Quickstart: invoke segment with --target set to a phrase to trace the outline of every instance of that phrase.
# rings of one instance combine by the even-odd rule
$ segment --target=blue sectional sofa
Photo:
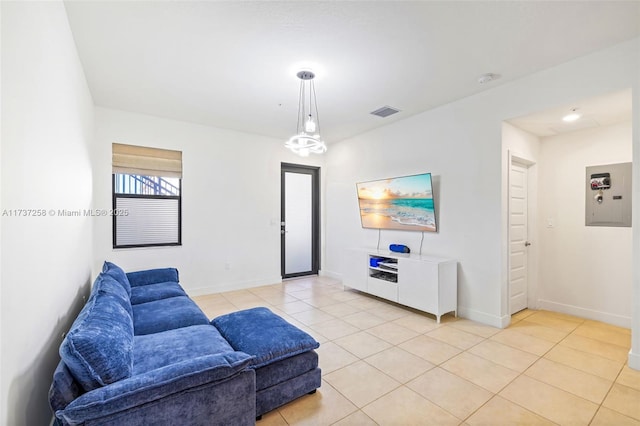
[[[320,371],[315,350],[319,344],[310,336],[263,308],[233,313],[219,318],[225,337],[187,295],[179,283],[177,269],[169,268],[126,273],[116,265],[105,261],[103,270],[96,279],[87,302],[75,320],[60,347],[61,360],[54,373],[48,397],[58,425],[253,425],[257,416],[320,387]],[[256,377],[261,378],[259,392],[256,394]],[[252,328],[262,330],[262,334],[248,333]],[[263,323],[258,328],[255,321]]]

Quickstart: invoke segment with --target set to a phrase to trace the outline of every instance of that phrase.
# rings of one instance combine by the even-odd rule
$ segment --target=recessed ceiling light
[[[573,122],[581,118],[581,114],[577,112],[578,108],[573,108],[569,114],[566,115],[561,119],[565,122]]]

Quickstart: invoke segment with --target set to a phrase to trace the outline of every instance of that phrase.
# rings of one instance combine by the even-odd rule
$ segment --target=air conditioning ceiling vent
[[[370,113],[370,114],[378,116],[384,118],[399,112],[401,111],[397,109],[389,106],[384,106]]]

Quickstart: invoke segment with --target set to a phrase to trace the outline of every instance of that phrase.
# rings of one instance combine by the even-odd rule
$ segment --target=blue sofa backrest
[[[132,287],[141,286],[151,284],[167,282],[179,282],[179,276],[177,268],[159,268],[144,271],[128,272],[126,275],[129,282]]]
[[[59,350],[61,361],[54,374],[53,383],[50,390],[50,401],[54,411],[62,408],[83,393],[131,376],[133,365],[133,332],[132,309],[126,289],[112,277],[101,273],[96,279],[89,299],[72,325],[61,345]]]

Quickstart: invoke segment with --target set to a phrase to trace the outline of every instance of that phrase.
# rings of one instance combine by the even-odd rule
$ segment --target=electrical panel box
[[[632,168],[632,163],[621,163],[615,164],[586,167],[585,226],[626,227],[631,227]]]

